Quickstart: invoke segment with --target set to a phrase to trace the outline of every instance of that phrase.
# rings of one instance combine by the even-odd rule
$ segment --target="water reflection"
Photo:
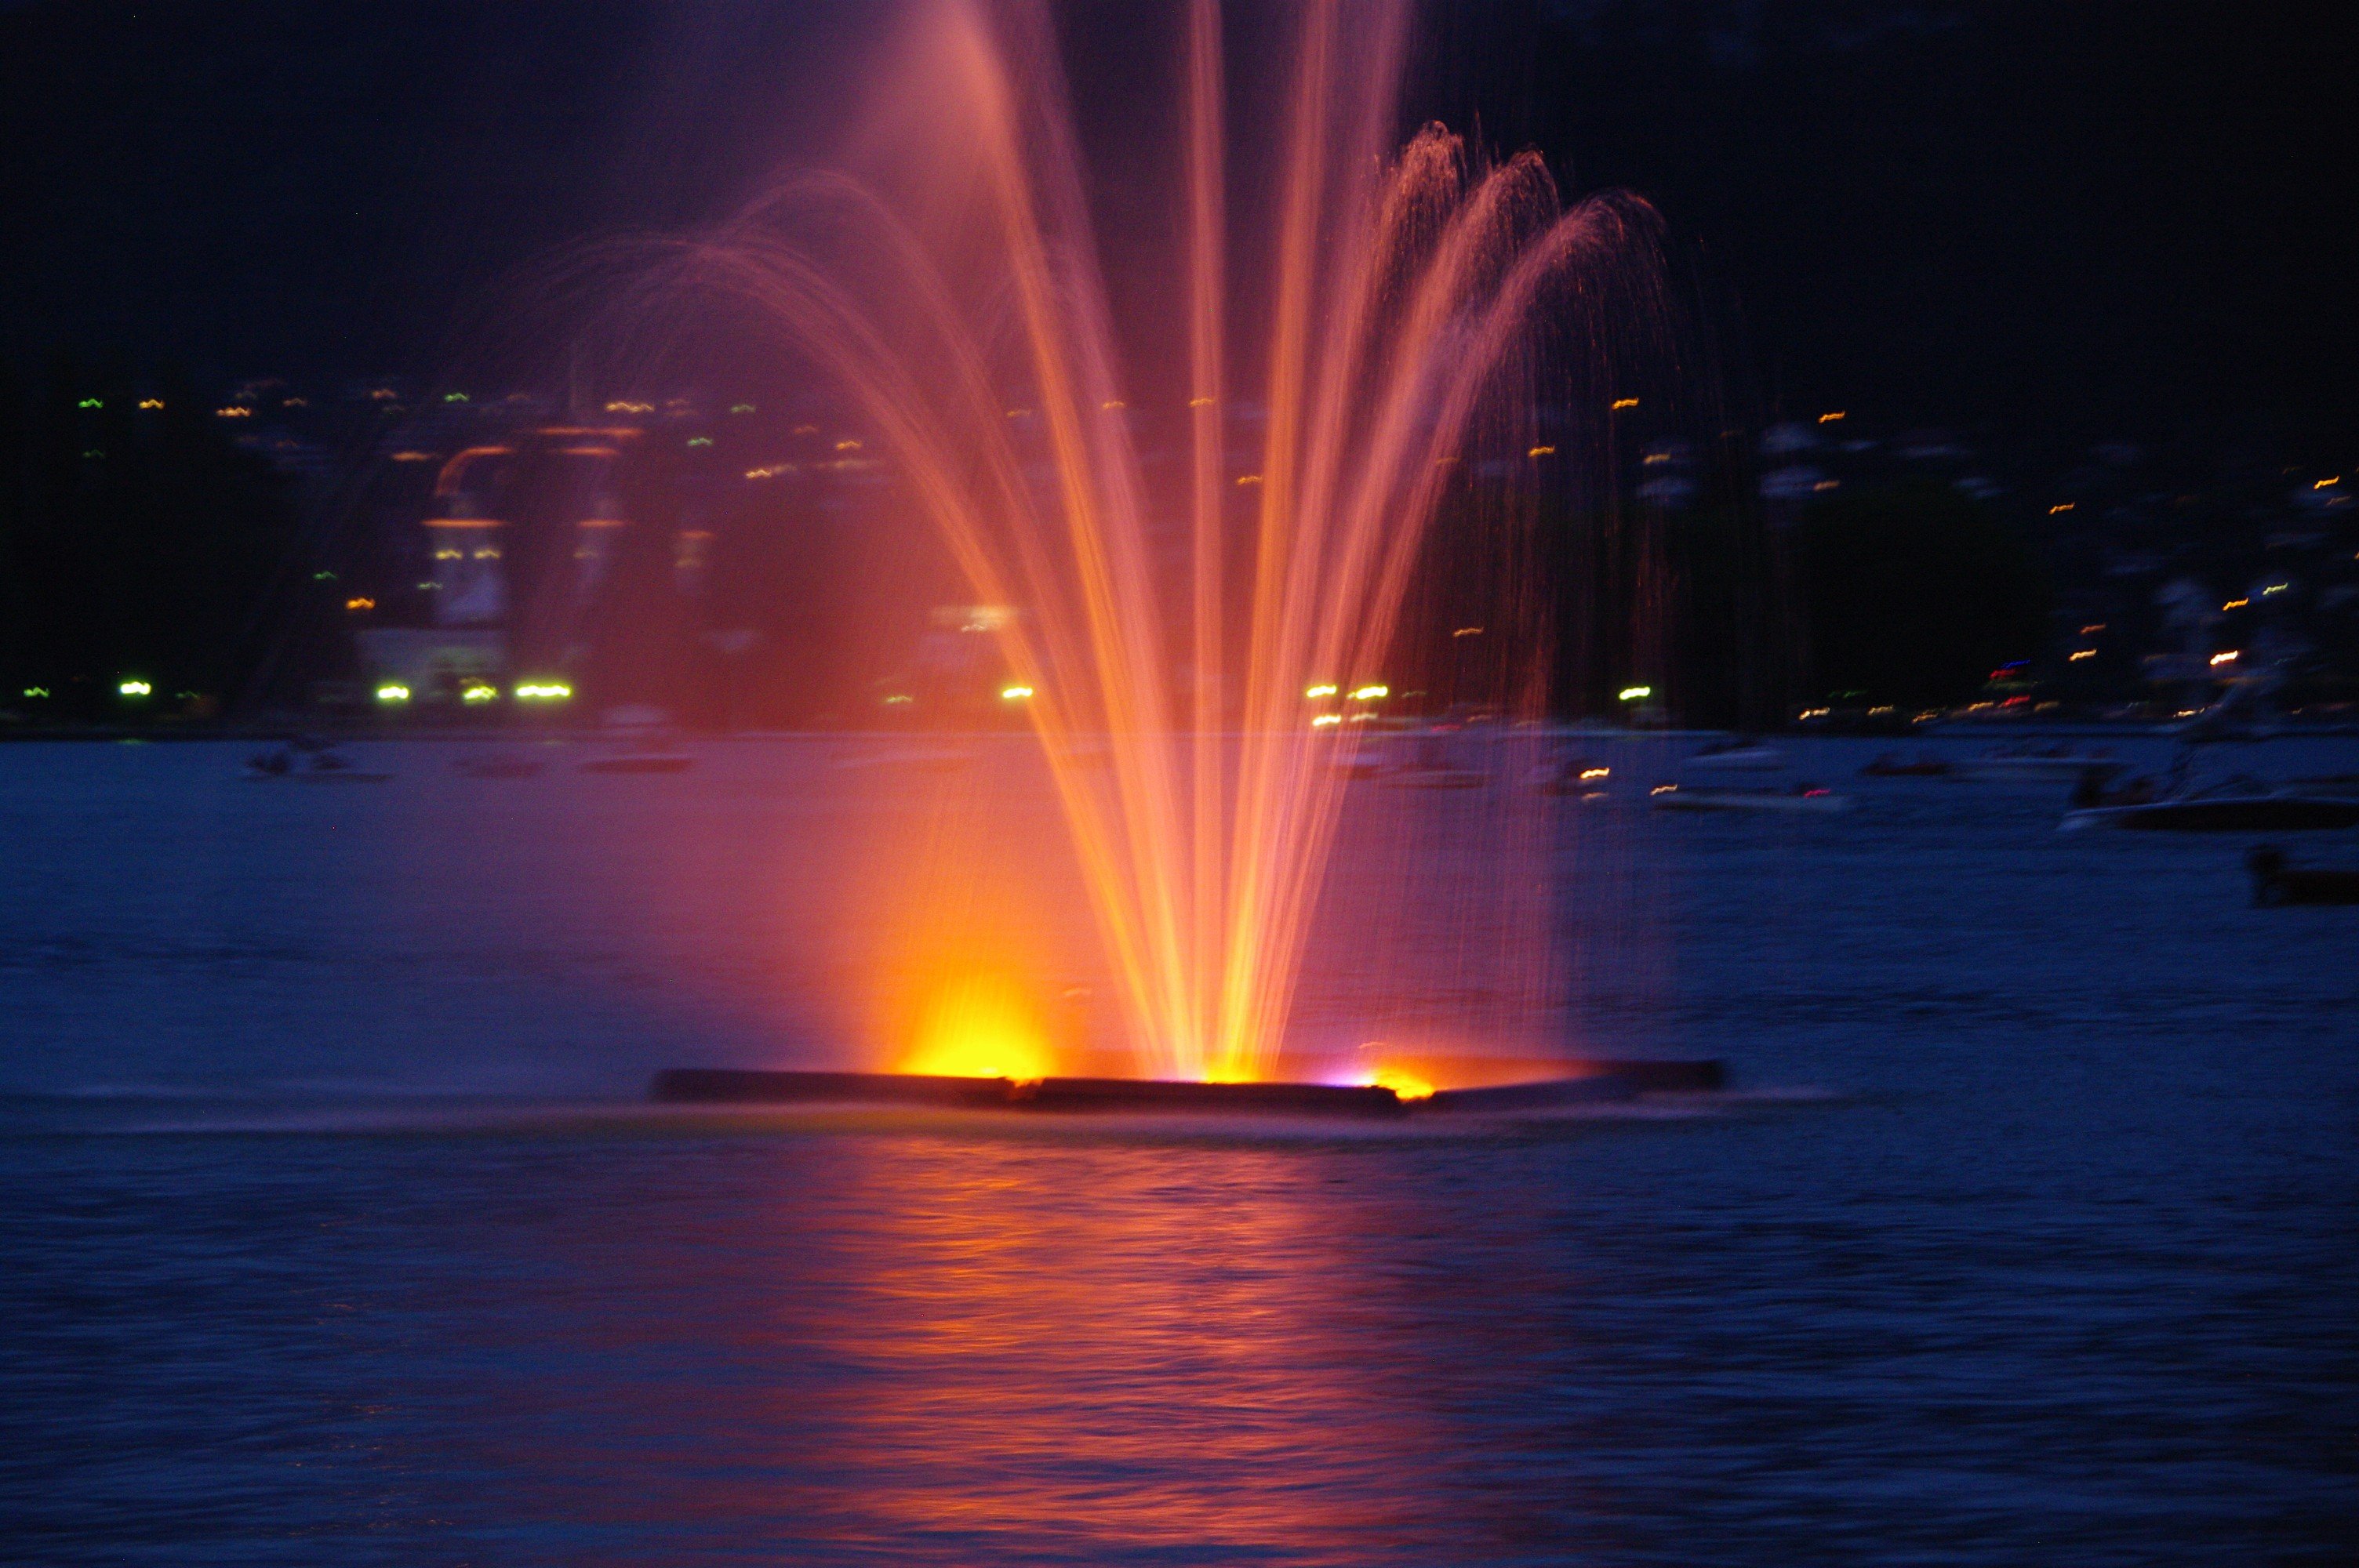
[[[1488,1533],[1461,1485],[1444,1511],[1431,1492],[1455,1444],[1437,1396],[1500,1382],[1501,1363],[1449,1363],[1533,1349],[1482,1332],[1496,1306],[1512,1324],[1558,1288],[1545,1266],[1478,1280],[1436,1253],[1435,1239],[1464,1228],[1402,1184],[1397,1144],[1305,1149],[1299,1141],[1114,1136],[1057,1126],[1009,1135],[854,1132],[730,1138],[667,1154],[717,1194],[701,1220],[674,1207],[643,1228],[626,1214],[538,1233],[537,1285],[466,1303],[450,1326],[480,1336],[494,1374],[445,1390],[474,1410],[459,1425],[508,1452],[477,1452],[464,1466],[545,1487],[527,1510],[634,1540],[633,1561],[652,1561],[644,1532],[766,1536],[810,1550],[934,1547],[945,1552],[1352,1562]],[[412,1396],[406,1419],[447,1440],[452,1415]],[[520,1239],[505,1221],[474,1240],[489,1255]],[[419,1451],[415,1461],[443,1469],[452,1456]]]

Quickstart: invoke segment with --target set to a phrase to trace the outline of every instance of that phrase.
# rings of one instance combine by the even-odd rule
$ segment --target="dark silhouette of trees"
[[[279,574],[295,532],[295,510],[285,482],[260,456],[240,449],[182,378],[168,375],[143,383],[121,367],[89,369],[60,354],[29,391],[0,371],[0,706],[28,719],[66,720],[209,713],[234,697],[265,648],[257,613]],[[128,678],[148,683],[153,696],[127,707],[117,689]]]
[[[1927,484],[1842,492],[1811,504],[1799,523],[1799,587],[1813,696],[1819,700],[1930,706],[1955,702],[1974,694],[2000,664],[2038,655],[2046,637],[2049,590],[2044,569],[2031,545],[1981,504],[1951,490]]]

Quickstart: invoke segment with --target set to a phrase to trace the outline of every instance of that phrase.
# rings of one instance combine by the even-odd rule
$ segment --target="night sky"
[[[2359,9],[2334,5],[1894,4],[1887,0],[1523,0],[1430,7],[1411,113],[1475,125],[1492,144],[1543,147],[1571,189],[1627,185],[1662,208],[1678,267],[1728,347],[1734,394],[1767,415],[1846,406],[1881,426],[1934,422],[2060,450],[2106,436],[2218,444],[2251,437],[2338,456],[2359,405],[2359,200],[2347,129],[2359,64]],[[717,214],[767,168],[821,156],[858,95],[880,10],[871,4],[449,3],[163,5],[61,1],[0,8],[1,350],[22,363],[60,346],[223,377],[270,373],[313,381],[399,371],[430,377],[504,279],[558,244],[613,226],[685,223]],[[1110,109],[1155,88],[1170,24],[1164,6],[1093,7],[1071,22],[1076,94],[1093,136],[1119,142]]]

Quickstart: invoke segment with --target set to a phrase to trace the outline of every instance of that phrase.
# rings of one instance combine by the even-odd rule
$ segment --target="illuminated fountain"
[[[1408,19],[1405,4],[1312,4],[1303,10],[1292,68],[1250,342],[1236,341],[1220,5],[1198,0],[1189,8],[1180,180],[1185,213],[1161,395],[1189,410],[1184,494],[1148,482],[1075,140],[1045,16],[951,1],[922,12],[914,64],[891,94],[891,124],[912,156],[885,182],[822,173],[781,183],[718,232],[677,245],[672,280],[751,300],[846,392],[953,557],[977,603],[1024,607],[993,630],[1042,748],[1116,988],[1130,1076],[1197,1083],[1255,1083],[1293,1065],[1280,1061],[1312,914],[1335,838],[1361,727],[1306,712],[1306,690],[1350,697],[1382,672],[1439,500],[1472,427],[1514,393],[1537,316],[1586,278],[1652,265],[1648,215],[1627,197],[1565,207],[1537,154],[1486,166],[1439,126],[1393,143]],[[1040,1077],[1053,1058],[987,986],[940,1000],[904,1071]],[[1226,448],[1239,400],[1266,417],[1256,449],[1241,461]],[[961,1054],[961,1033],[1006,1051]]]

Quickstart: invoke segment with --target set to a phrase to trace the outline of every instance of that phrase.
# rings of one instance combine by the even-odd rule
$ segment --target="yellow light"
[[[1842,421],[1846,417],[1846,411],[1837,410],[1821,414],[1818,418],[1818,423],[1824,424]]]
[[[522,683],[514,687],[515,697],[526,700],[560,700],[570,698],[572,694],[570,686],[560,681],[549,680]]]
[[[973,976],[951,984],[936,995],[921,1016],[913,1046],[896,1069],[903,1073],[1031,1082],[1048,1076],[1053,1065],[1049,1047],[1018,989],[998,977]]]
[[[886,705],[908,705],[914,702],[914,697],[907,694],[893,694],[886,697],[883,700]]]
[[[2315,481],[2312,486],[2314,490],[2332,487],[2339,482],[2339,477],[2331,477]]]
[[[2262,592],[2265,597],[2283,592],[2288,590],[2289,584],[2281,582],[2263,587]]]
[[[1633,397],[1614,400],[1610,406],[1611,411],[1619,411],[1635,408],[1639,406],[1639,399]]]
[[[1652,697],[1651,686],[1636,685],[1622,688],[1618,695],[1619,700],[1625,702],[1641,701]]]
[[[2223,611],[2249,606],[2249,598],[2239,598],[2226,602],[2222,606]]]
[[[143,410],[161,410],[166,406],[162,400],[151,397],[140,400],[136,406]]]
[[[1011,685],[1002,688],[1000,695],[1003,701],[1019,701],[1030,698],[1034,694],[1034,688],[1025,685]]]
[[[1305,698],[1314,699],[1331,697],[1338,694],[1339,687],[1333,684],[1317,684],[1305,688]]]
[[[241,406],[231,406],[222,407],[216,410],[217,416],[226,418],[245,418],[251,416],[251,409]]]
[[[477,683],[470,685],[464,688],[462,695],[463,702],[479,703],[495,700],[498,695],[496,688],[487,684]]]
[[[388,703],[405,702],[410,699],[411,692],[408,686],[396,682],[387,682],[377,687],[375,694],[377,701]]]
[[[2212,665],[2218,666],[2235,662],[2239,656],[2239,650],[2230,650],[2213,654],[2209,661]]]
[[[1609,778],[1611,770],[1607,767],[1599,766],[1583,769],[1578,775],[1581,782],[1592,782]]]
[[[2068,662],[2075,662],[2093,658],[2096,654],[2096,650],[2091,649],[2073,651],[2069,656]]]
[[[119,683],[118,693],[125,697],[145,697],[151,694],[152,687],[148,682],[137,679],[128,679]]]
[[[1552,445],[1537,445],[1528,449],[1527,458],[1535,459],[1554,454],[1557,449]]]
[[[1369,684],[1355,688],[1350,694],[1351,699],[1356,701],[1370,701],[1381,699],[1389,696],[1389,687],[1380,684]]]
[[[1340,725],[1342,721],[1341,716],[1333,714],[1315,715],[1310,721],[1312,728]]]
[[[1421,1100],[1430,1098],[1435,1091],[1435,1086],[1430,1082],[1403,1069],[1386,1067],[1377,1069],[1372,1080],[1372,1086],[1391,1090],[1398,1099],[1405,1101]]]

